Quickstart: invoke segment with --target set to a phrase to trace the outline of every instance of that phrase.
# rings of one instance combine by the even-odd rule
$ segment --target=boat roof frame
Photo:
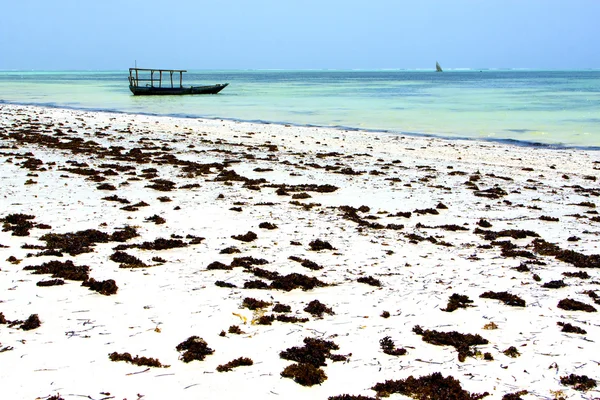
[[[187,70],[167,69],[163,69],[145,68],[129,68],[129,71],[143,71],[162,72],[179,72],[177,73],[187,72]]]

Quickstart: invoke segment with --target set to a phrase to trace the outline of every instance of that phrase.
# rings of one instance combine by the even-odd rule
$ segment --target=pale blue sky
[[[137,60],[139,66],[196,69],[343,69],[432,68],[437,59],[446,68],[541,68],[546,69],[600,68],[600,0],[281,0],[180,0],[167,2],[163,0],[3,0],[0,9],[0,69],[127,69]]]

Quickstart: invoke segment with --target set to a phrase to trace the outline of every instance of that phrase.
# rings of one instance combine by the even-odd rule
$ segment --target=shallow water
[[[425,71],[191,71],[184,76],[184,84],[209,84],[229,82],[229,86],[218,95],[150,97],[135,97],[129,92],[127,78],[129,72],[125,71],[0,71],[0,102],[192,117],[201,117],[325,126],[489,140],[513,140],[526,144],[536,143],[565,146],[600,147],[600,71],[534,71],[522,70],[446,71],[442,73]]]

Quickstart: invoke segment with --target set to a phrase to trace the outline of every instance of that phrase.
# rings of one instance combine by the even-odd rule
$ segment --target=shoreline
[[[599,309],[600,267],[596,258],[600,221],[596,211],[600,162],[594,150],[554,149],[468,140],[407,136],[325,128],[40,107],[0,103],[0,180],[4,193],[0,218],[17,213],[35,216],[27,236],[13,236],[14,230],[0,232],[0,257],[5,261],[0,268],[0,311],[9,322],[37,313],[42,325],[29,331],[0,324],[0,351],[3,360],[0,377],[4,390],[21,398],[76,397],[145,399],[184,398],[323,398],[345,394],[376,397],[376,383],[438,373],[456,378],[469,393],[490,393],[489,400],[527,389],[522,398],[592,398],[599,395],[598,386],[583,393],[560,381],[570,374],[598,377],[595,337],[600,333],[596,313],[558,308],[559,301],[569,298]],[[345,360],[320,367],[328,378],[319,385],[303,386],[279,374],[294,362],[280,358],[281,351],[302,345],[305,337],[335,342]],[[70,279],[60,286],[40,287],[36,284],[52,277],[24,270],[50,261],[90,266],[89,276],[102,283],[113,278],[119,291],[105,296]],[[429,344],[416,327],[424,330],[479,335],[488,342],[469,347],[462,362],[455,347]],[[80,232],[92,228],[109,235],[77,251],[49,245],[42,235]],[[197,334],[214,352],[201,361],[183,362],[175,346]],[[155,358],[170,368],[143,367],[108,359],[112,352]],[[480,296],[491,291],[508,292],[527,302],[525,308]],[[255,363],[222,373],[215,368],[239,357],[250,357]],[[408,353],[397,357],[383,352],[380,341],[387,337]],[[472,300],[453,312],[443,311],[454,293]],[[316,299],[332,310],[317,317],[304,309]],[[272,303],[253,311],[243,306],[245,297]],[[133,227],[139,236],[117,241],[125,226]],[[577,326],[587,333],[564,333],[558,323]],[[259,319],[283,314],[306,322]],[[287,290],[291,273],[305,286]],[[290,306],[290,313],[279,314],[271,310],[278,303]],[[172,240],[176,247],[161,249],[156,239]],[[503,353],[513,346],[520,353],[515,358]],[[138,259],[142,264],[130,263],[119,251]],[[250,241],[239,240],[251,231],[258,237]],[[235,325],[245,334],[230,333],[228,329]],[[236,287],[218,286],[221,281]]]
[[[0,100],[0,105],[4,104],[9,105],[71,110],[86,112],[125,114],[162,117],[173,118],[209,120],[219,120],[228,121],[234,123],[244,123],[266,125],[278,125],[283,126],[288,125],[300,128],[314,128],[329,129],[335,131],[355,131],[376,134],[401,136],[402,135],[419,138],[433,138],[451,141],[469,141],[512,145],[520,147],[543,148],[561,150],[575,150],[596,151],[600,150],[600,145],[592,145],[588,146],[578,145],[570,145],[562,143],[546,143],[537,141],[521,140],[510,138],[478,138],[456,135],[455,136],[444,134],[424,133],[405,131],[397,131],[372,128],[361,128],[349,126],[329,125],[298,124],[293,122],[258,120],[250,120],[221,117],[212,117],[175,114],[164,114],[122,111],[113,109],[90,108],[61,105],[49,103],[25,103]]]

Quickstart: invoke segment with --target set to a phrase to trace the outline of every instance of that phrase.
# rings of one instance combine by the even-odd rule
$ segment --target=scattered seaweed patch
[[[505,355],[512,358],[516,358],[520,356],[520,353],[516,347],[512,346],[510,346],[510,347],[504,350],[503,353]]]
[[[332,396],[328,397],[328,400],[376,400],[376,398],[370,397],[368,396],[356,395],[343,394],[341,395]]]
[[[257,234],[251,231],[249,231],[245,234],[241,235],[232,235],[231,238],[233,238],[233,239],[245,242],[251,242],[257,239],[258,238]]]
[[[294,316],[282,315],[280,314],[275,317],[275,320],[285,323],[304,323],[309,321],[309,319],[307,318],[299,318]]]
[[[228,333],[233,334],[242,335],[240,334],[245,334],[245,332],[241,330],[239,326],[235,325],[233,325],[228,328]]]
[[[101,199],[103,200],[117,202],[123,204],[130,204],[130,201],[124,198],[121,198],[116,195],[112,195],[114,196],[108,196]]]
[[[307,312],[316,317],[323,317],[323,314],[326,313],[330,315],[334,315],[335,314],[331,308],[322,303],[318,300],[312,300],[304,309],[304,311]]]
[[[296,256],[289,256],[289,259],[295,261],[299,263],[304,267],[313,270],[319,270],[323,268],[323,267],[318,264],[317,263],[310,260],[301,258]]]
[[[183,362],[188,363],[194,360],[198,360],[200,361],[204,360],[206,356],[214,353],[214,350],[208,347],[207,343],[201,338],[197,336],[192,336],[187,339],[176,346],[176,350],[184,353],[180,356]]]
[[[220,250],[219,254],[232,254],[241,253],[241,252],[238,248],[234,246],[231,246]]]
[[[378,383],[371,389],[377,392],[377,397],[387,397],[395,393],[418,399],[439,400],[446,400],[450,399],[457,400],[476,400],[481,399],[489,395],[488,391],[482,394],[471,394],[463,389],[458,380],[451,376],[443,377],[438,371],[429,375],[418,378],[414,378],[412,375],[405,379],[397,380],[388,380],[383,383]]]
[[[304,346],[300,347],[295,346],[280,352],[279,356],[283,359],[303,364],[309,364],[317,367],[326,366],[326,359],[335,356],[330,353],[334,350],[339,350],[339,346],[335,342],[316,338],[305,337],[303,340]]]
[[[230,265],[228,265],[218,261],[213,261],[215,262],[211,262],[206,268],[208,270],[231,270],[234,268]]]
[[[279,303],[278,303],[272,308],[272,312],[279,313],[287,313],[291,312],[291,306]]]
[[[386,319],[390,317],[390,313],[387,311],[383,311],[381,315],[380,315],[381,317]]]
[[[77,281],[86,281],[89,277],[89,266],[77,266],[71,261],[69,260],[64,262],[58,261],[50,261],[37,266],[29,266],[22,268],[25,270],[31,270],[35,274],[48,274],[55,278],[59,278]]]
[[[523,390],[513,393],[505,394],[502,398],[502,400],[524,400],[521,396],[528,394],[528,392],[527,390]]]
[[[96,281],[93,277],[83,282],[81,286],[87,287],[91,290],[95,291],[103,295],[110,296],[108,295],[116,294],[118,290],[118,287],[113,279],[106,280],[102,281]]]
[[[585,271],[579,271],[577,272],[563,272],[562,275],[566,277],[573,277],[581,279],[589,279],[592,277]]]
[[[25,331],[36,329],[41,326],[41,322],[38,315],[36,314],[32,314],[21,324],[19,328]]]
[[[323,282],[318,279],[313,277],[309,277],[305,275],[296,273],[292,273],[284,276],[279,276],[274,279],[269,286],[269,287],[273,289],[277,289],[286,291],[290,291],[297,288],[302,288],[302,290],[311,290],[317,287],[325,287],[330,285]]]
[[[489,291],[485,292],[478,297],[499,300],[503,302],[504,304],[515,307],[526,307],[526,301],[517,296],[506,292],[497,292]]]
[[[234,368],[236,368],[240,366],[249,366],[253,365],[253,360],[249,358],[245,357],[240,357],[238,358],[233,360],[225,364],[217,366],[216,370],[219,372],[228,372],[232,370]]]
[[[335,248],[328,242],[324,241],[320,239],[315,239],[309,243],[310,250],[314,251],[327,250],[335,250]]]
[[[566,333],[587,334],[587,331],[579,327],[573,325],[569,323],[559,322],[557,322],[557,325],[562,327],[561,331]]]
[[[377,279],[372,277],[373,276],[369,276],[367,277],[361,277],[357,279],[357,282],[366,284],[377,287],[381,287],[382,285],[380,281],[380,280]]]
[[[396,356],[401,356],[406,354],[407,350],[403,348],[396,348],[396,347],[393,341],[390,336],[386,336],[379,341],[382,351],[386,354]]]
[[[418,335],[422,336],[422,340],[433,345],[449,345],[454,347],[458,352],[458,357],[459,361],[464,362],[467,356],[474,357],[476,353],[471,348],[471,346],[489,344],[488,340],[477,334],[462,334],[455,331],[447,332],[443,332],[432,330],[423,330],[419,325],[413,326],[413,332]]]
[[[42,287],[56,286],[60,285],[64,285],[64,280],[60,279],[54,279],[52,280],[40,281],[36,283],[37,286]]]
[[[562,280],[554,280],[545,283],[541,286],[544,288],[554,289],[558,289],[569,286]]]
[[[325,372],[320,368],[308,363],[299,363],[297,364],[292,364],[288,366],[281,372],[281,376],[285,378],[291,378],[297,383],[304,386],[311,386],[323,383],[327,378]]]
[[[592,306],[587,304],[573,299],[566,298],[561,300],[560,300],[557,306],[558,308],[569,311],[575,311],[594,312],[598,311]]]
[[[561,384],[567,386],[573,386],[573,389],[580,391],[587,391],[597,386],[596,380],[595,380],[584,375],[579,375],[571,374],[567,376],[563,376],[559,379]]]
[[[216,280],[215,285],[219,287],[232,288],[236,288],[238,287],[234,284],[223,281],[217,281]]]
[[[145,222],[152,222],[158,225],[166,223],[166,219],[155,214],[155,215],[149,217],[145,219]]]
[[[110,234],[94,229],[90,229],[73,233],[57,234],[52,233],[41,236],[40,240],[46,242],[46,249],[64,252],[72,256],[93,251],[92,247],[97,243],[107,243],[111,241],[122,242],[134,237],[138,236],[137,230],[133,227],[128,226],[117,230]]]
[[[144,250],[156,250],[156,251],[187,247],[189,245],[180,239],[170,239],[158,238],[151,242],[147,241],[139,244],[121,245],[115,247],[114,250],[118,251],[127,249],[132,248],[138,248]]]
[[[263,222],[259,224],[259,228],[263,229],[272,230],[277,229],[278,227],[276,224],[268,222]]]
[[[158,367],[156,368],[169,367],[167,366],[163,366],[158,359],[152,358],[134,356],[133,358],[129,352],[122,353],[114,352],[109,354],[109,359],[114,362],[123,361],[139,366]]]
[[[255,310],[265,308],[271,305],[272,303],[260,300],[255,299],[250,297],[247,297],[243,299],[242,303],[242,307],[248,308],[250,310]]]
[[[547,242],[542,239],[535,239],[532,244],[533,244],[534,251],[541,255],[548,256],[553,256],[558,260],[571,264],[579,268],[600,268],[600,255],[596,254],[591,255],[587,255],[571,250],[563,250],[558,246],[552,243]]]
[[[120,263],[120,268],[144,268],[149,266],[136,257],[121,251],[117,251],[109,257],[111,261],[115,262]]]
[[[458,308],[462,308],[473,307],[473,305],[469,304],[474,302],[465,295],[460,295],[454,292],[450,297],[446,308],[440,310],[447,312],[452,312],[458,309]]]

